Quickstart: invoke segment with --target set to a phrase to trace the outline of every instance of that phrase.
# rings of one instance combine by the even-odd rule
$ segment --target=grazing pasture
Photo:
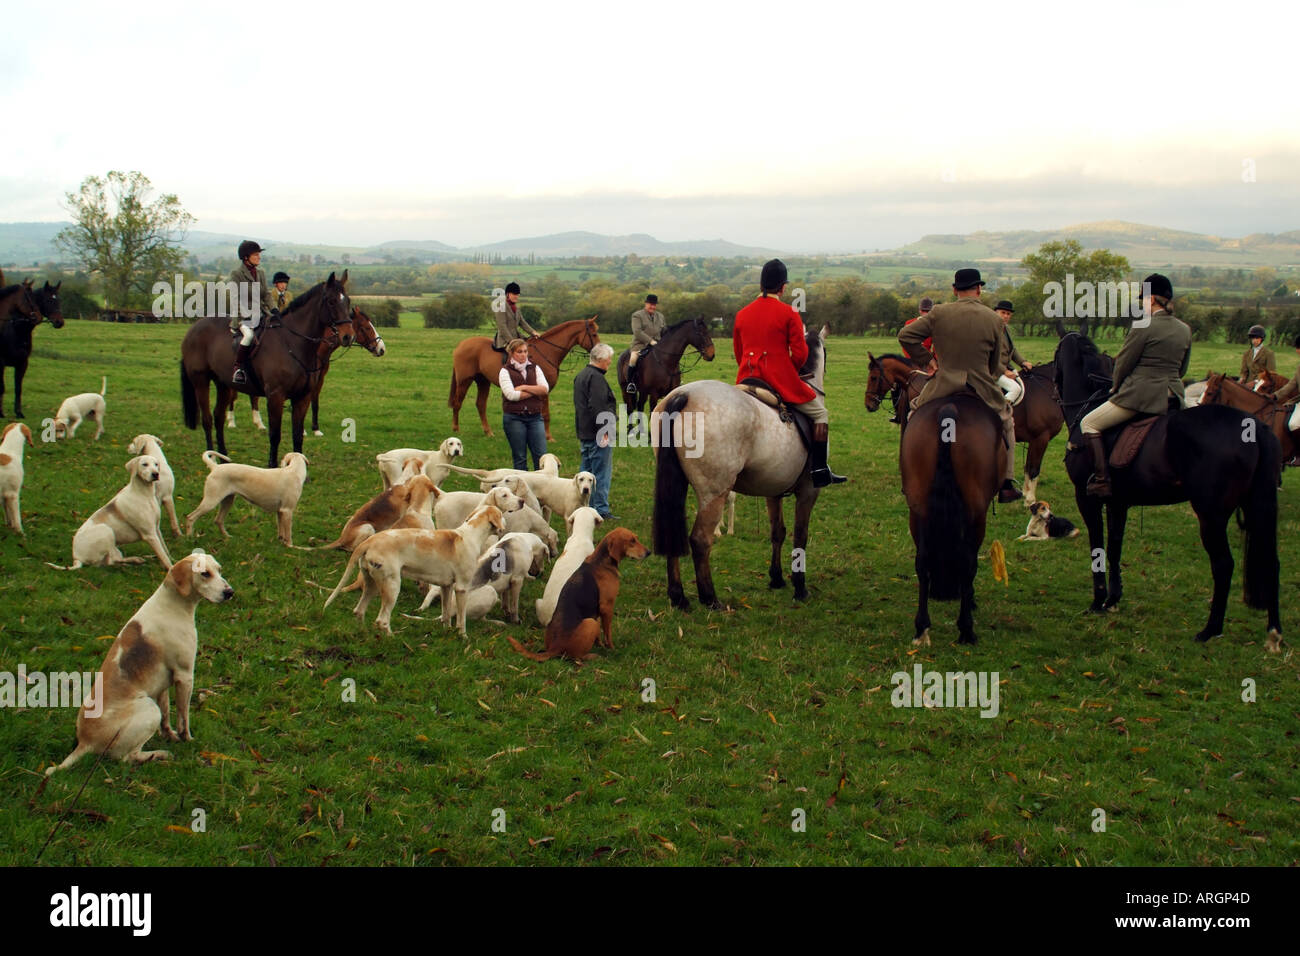
[[[980,644],[958,646],[955,603],[931,604],[933,646],[911,647],[916,583],[893,424],[863,408],[868,352],[898,351],[890,340],[830,338],[827,375],[832,464],[850,483],[825,489],[814,513],[808,551],[808,605],[767,587],[767,521],[762,501],[740,498],[736,533],[713,548],[714,581],[730,612],[670,610],[662,557],[624,563],[611,651],[584,666],[522,660],[506,637],[539,647],[541,629],[470,621],[468,641],[439,626],[436,610],[417,621],[415,587],[404,587],[389,638],[352,618],[350,601],[322,607],[347,555],[282,548],[266,515],[239,501],[228,518],[229,541],[207,523],[183,543],[164,532],[173,559],[201,546],[217,557],[236,597],[197,609],[199,642],[191,742],[164,743],[175,759],[136,767],[87,761],[46,781],[42,771],[72,749],[74,709],[0,709],[0,864],[29,864],[68,809],[41,862],[66,865],[824,864],[1109,865],[1298,863],[1300,678],[1295,653],[1265,654],[1262,616],[1241,604],[1241,540],[1231,531],[1235,569],[1224,637],[1197,645],[1212,582],[1190,507],[1181,505],[1134,512],[1125,543],[1126,589],[1119,613],[1092,616],[1087,539],[1016,543],[1028,519],[1020,503],[991,512],[975,585]],[[184,429],[177,371],[183,326],[69,322],[61,331],[39,326],[23,404],[37,447],[26,449],[22,538],[0,528],[0,672],[95,671],[113,637],[162,581],[158,564],[62,572],[77,526],[125,484],[126,444],[141,431],[158,435],[176,476],[177,510],[191,511],[203,493],[202,432]],[[378,362],[359,349],[334,356],[322,402],[323,438],[306,437],[310,477],[294,517],[295,542],[323,545],[381,485],[374,455],[398,446],[433,448],[451,433],[447,393],[452,348],[464,333],[406,327],[384,331],[389,353]],[[891,706],[892,675],[922,671],[998,673],[998,710]],[[42,443],[41,420],[105,373],[113,380],[112,413],[100,442]],[[654,467],[650,448],[616,448],[611,503],[620,524],[649,540]],[[585,355],[576,350],[552,398],[554,450],[570,475],[579,464],[569,389]],[[1062,463],[1064,431],[1049,448],[1037,496],[1081,525]],[[1300,554],[1281,554],[1283,636],[1300,636]],[[467,468],[509,465],[505,436],[486,439],[473,421],[462,424]],[[1282,547],[1300,540],[1300,475],[1288,470],[1279,503]],[[267,439],[242,417],[226,439],[235,460],[263,465]],[[1191,370],[1235,370],[1241,347],[1195,345]],[[694,366],[688,380],[735,375],[725,342],[718,362]],[[995,583],[988,554],[994,540],[1005,546],[1009,583]],[[1050,360],[1055,341],[1016,338],[1033,362]],[[530,610],[545,577],[526,585],[520,606]],[[451,475],[445,487],[470,490],[474,479]],[[500,423],[500,397],[494,388],[489,421]],[[618,351],[631,337],[606,336]]]

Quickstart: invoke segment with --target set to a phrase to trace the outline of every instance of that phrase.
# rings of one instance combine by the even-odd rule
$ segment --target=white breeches
[[[256,326],[250,323],[241,323],[240,327],[241,335],[240,344],[244,346],[252,345],[254,339],[254,330]]]
[[[1288,420],[1288,429],[1292,431],[1300,431],[1300,404],[1298,402]]]
[[[998,377],[998,383],[1004,392],[1009,403],[1013,405],[1019,404],[1024,394],[1024,386],[1018,378],[1013,378],[1004,374]]]

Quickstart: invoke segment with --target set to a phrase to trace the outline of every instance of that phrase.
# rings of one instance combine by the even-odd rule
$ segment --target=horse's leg
[[[23,356],[14,363],[14,418],[23,418],[22,403],[22,384],[29,361],[28,356]]]
[[[215,425],[217,437],[217,452],[222,455],[227,455],[227,450],[224,439],[224,429],[225,415],[228,409],[233,408],[238,394],[232,387],[219,381],[215,381],[217,393],[217,405],[215,416],[209,409],[209,390],[205,387],[203,396],[202,407],[206,434],[215,421]],[[211,438],[209,433],[208,445],[210,450],[212,446]]]
[[[281,438],[283,407],[285,399],[282,393],[276,392],[266,395],[269,421],[268,430],[269,449],[268,467],[273,468],[278,467],[278,448]],[[300,423],[294,427],[296,432],[300,430]]]
[[[1036,490],[1042,462],[1047,447],[1053,435],[1044,432],[1035,433],[1028,445],[1025,468],[1025,478],[1023,487],[1025,506],[1031,506],[1037,501]]]
[[[667,557],[668,596],[672,605],[680,610],[686,611],[690,610],[690,601],[685,596],[681,579],[680,558],[676,555]]]
[[[5,417],[3,409],[4,399],[4,374],[5,364],[0,360],[0,417]]]
[[[795,519],[792,558],[792,571],[791,576],[794,586],[794,600],[799,601],[807,600],[808,596],[806,585],[806,568],[807,554],[806,550],[811,514],[819,493],[818,489],[812,487],[810,481],[805,484],[801,484],[796,492]]]
[[[914,566],[918,582],[918,597],[917,610],[914,620],[914,637],[912,642],[914,646],[929,646],[931,642],[929,632],[931,620],[928,610],[929,575],[928,568],[928,556],[925,545],[925,537],[921,532],[919,519],[915,513],[910,513],[909,520],[911,533],[916,549]]]
[[[1091,565],[1093,598],[1089,610],[1094,613],[1102,613],[1106,598],[1105,551],[1106,544],[1103,521],[1103,507],[1100,498],[1087,495],[1083,486],[1076,484],[1076,504],[1087,529],[1089,541],[1089,558]]]
[[[785,584],[781,565],[782,547],[787,534],[783,519],[782,501],[781,497],[768,497],[766,501],[770,527],[771,556],[769,568],[769,589],[776,589],[783,588]]]
[[[1195,635],[1196,640],[1203,642],[1222,635],[1229,590],[1234,567],[1234,563],[1227,534],[1228,513],[1209,509],[1198,515],[1201,541],[1209,557],[1213,580],[1213,593],[1209,617],[1205,628]]]
[[[476,398],[476,404],[482,428],[486,437],[493,437],[493,433],[487,419],[487,408],[490,385],[484,378],[480,377],[475,379],[477,391]],[[467,384],[466,393],[468,388]]]
[[[302,453],[303,442],[305,434],[305,421],[310,405],[310,393],[292,402],[292,433],[294,452]]]
[[[1109,591],[1104,606],[1107,610],[1116,608],[1122,596],[1122,586],[1120,565],[1128,508],[1128,504],[1118,504],[1113,500],[1107,505],[1107,528],[1108,538],[1106,555],[1109,578]]]
[[[265,430],[266,427],[261,418],[258,403],[260,398],[256,395],[250,395],[251,416],[251,420],[254,426],[259,430]],[[232,409],[234,403],[232,399]]]
[[[323,375],[313,390],[311,400],[311,425],[313,436],[322,437],[323,433],[319,427],[318,415],[319,411],[319,398],[323,385]]]
[[[973,627],[973,613],[977,605],[974,586],[979,564],[979,555],[985,535],[985,525],[987,510],[978,513],[977,519],[968,522],[967,563],[961,593],[961,604],[957,622],[959,633],[958,644],[976,644],[978,639]]]
[[[711,578],[710,553],[713,542],[713,532],[717,525],[727,500],[727,494],[725,490],[721,495],[701,504],[690,534],[690,544],[696,575],[697,592],[702,605],[714,610],[730,610],[727,606],[718,601]]]
[[[194,391],[197,406],[200,411],[201,422],[204,430],[206,446],[207,450],[213,450],[213,425],[210,394],[212,381],[206,373],[200,373],[201,383],[190,377],[188,386]],[[218,382],[218,393],[221,387]]]

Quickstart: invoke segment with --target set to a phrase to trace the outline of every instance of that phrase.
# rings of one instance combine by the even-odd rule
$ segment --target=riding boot
[[[639,365],[629,365],[627,372],[627,383],[625,387],[626,395],[635,396],[638,392],[638,387],[637,382]]]
[[[1107,458],[1103,440],[1101,434],[1089,434],[1084,436],[1092,455],[1094,470],[1092,475],[1089,479],[1086,489],[1088,495],[1100,497],[1109,497],[1112,493],[1107,467]]]
[[[244,368],[248,361],[252,346],[240,344],[238,347],[235,359],[232,383],[238,385],[247,384],[247,379]]]
[[[831,484],[845,482],[848,478],[833,473],[827,464],[828,446],[828,425],[824,423],[816,423],[813,427],[813,439],[810,451],[810,456],[812,468],[811,473],[814,486],[818,488],[825,487]]]

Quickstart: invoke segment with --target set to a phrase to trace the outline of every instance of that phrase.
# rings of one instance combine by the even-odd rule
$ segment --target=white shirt
[[[515,388],[509,373],[509,365],[502,367],[499,377],[498,383],[506,400],[513,402],[526,398],[525,394]],[[536,385],[541,386],[545,392],[549,393],[549,385],[540,367],[535,367]]]

